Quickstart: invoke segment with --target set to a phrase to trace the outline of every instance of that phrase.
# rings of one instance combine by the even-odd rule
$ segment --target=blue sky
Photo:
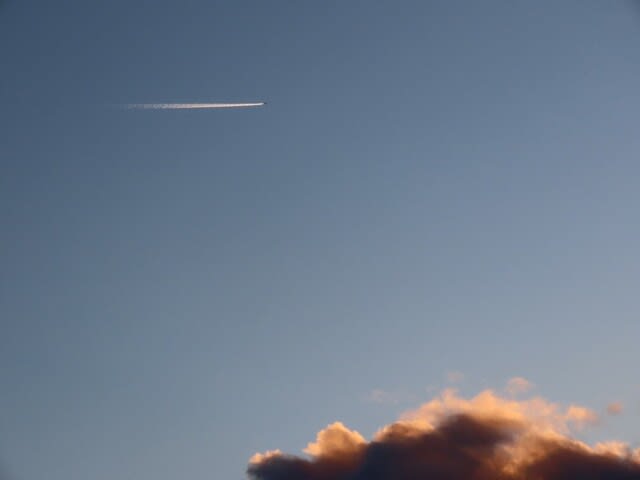
[[[464,372],[463,392],[498,386],[517,374],[532,380],[546,397],[601,409],[614,399],[625,403],[625,415],[609,421],[596,432],[638,443],[640,403],[637,344],[640,332],[637,286],[640,281],[639,152],[640,9],[632,2],[374,2],[46,1],[0,3],[0,213],[2,221],[0,287],[0,462],[15,479],[240,479],[252,453],[272,448],[298,452],[325,424],[338,419],[368,435],[445,384],[448,371]],[[266,108],[218,111],[129,111],[112,107],[124,103],[269,101]],[[417,401],[388,405],[365,400],[373,389],[413,394]]]

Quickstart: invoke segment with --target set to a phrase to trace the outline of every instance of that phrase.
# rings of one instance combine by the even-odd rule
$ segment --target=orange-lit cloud
[[[571,437],[572,432],[597,420],[596,414],[587,408],[579,405],[562,406],[538,396],[520,400],[503,397],[491,390],[486,390],[469,399],[459,396],[455,390],[448,389],[420,407],[401,416],[400,420],[379,430],[371,441],[338,422],[330,425],[319,433],[315,442],[309,444],[305,450],[309,457],[299,457],[273,452],[252,458],[247,471],[251,480],[554,480],[640,480],[640,452],[621,442],[608,442],[590,446]],[[524,382],[517,381],[517,393],[522,393]]]
[[[270,450],[262,453],[257,453],[252,456],[249,461],[250,464],[259,464],[264,462],[274,457],[278,457],[282,455],[282,452],[278,449],[274,450]]]
[[[534,385],[527,380],[521,377],[514,377],[509,380],[505,389],[506,392],[514,396],[523,393],[525,393],[532,389]]]
[[[366,440],[357,431],[353,431],[347,428],[340,422],[335,422],[319,432],[317,435],[316,442],[309,443],[304,450],[305,453],[315,457],[325,457],[352,453],[358,451],[366,444]]]
[[[608,414],[613,415],[617,415],[623,412],[623,406],[621,402],[613,402],[609,404],[608,403],[606,410]]]

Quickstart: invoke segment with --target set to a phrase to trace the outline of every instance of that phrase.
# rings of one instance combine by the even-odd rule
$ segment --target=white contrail
[[[209,109],[232,108],[257,107],[265,105],[265,102],[257,102],[253,103],[167,103],[145,104],[128,104],[124,106],[128,109],[157,109],[161,110],[166,109]]]

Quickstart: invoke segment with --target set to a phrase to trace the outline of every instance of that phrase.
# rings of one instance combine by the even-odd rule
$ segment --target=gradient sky
[[[628,1],[286,2],[7,0],[0,2],[0,322],[0,463],[10,477],[23,480],[242,480],[247,460],[254,452],[274,448],[297,452],[326,424],[337,419],[367,435],[446,384],[447,372],[463,372],[462,392],[500,386],[515,374],[531,379],[545,397],[562,402],[579,402],[600,411],[613,400],[625,403],[625,415],[609,420],[594,434],[640,443],[640,381],[638,374],[640,243],[640,8]],[[268,101],[266,108],[216,111],[130,111],[112,107],[122,103]],[[399,403],[382,404],[367,400],[374,388],[389,392]]]

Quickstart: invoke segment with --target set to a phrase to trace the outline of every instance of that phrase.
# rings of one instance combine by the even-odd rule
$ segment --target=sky
[[[467,396],[523,376],[545,397],[602,411],[614,401],[624,405],[624,412],[584,435],[640,443],[639,317],[640,155],[640,7],[632,1],[454,1],[354,2],[113,0],[109,2],[6,0],[0,3],[0,443],[0,467],[7,478],[25,480],[189,479],[242,480],[252,454],[274,448],[297,453],[327,424],[339,420],[367,436],[449,384]],[[231,110],[127,110],[116,106],[133,103],[263,102],[265,107]]]

